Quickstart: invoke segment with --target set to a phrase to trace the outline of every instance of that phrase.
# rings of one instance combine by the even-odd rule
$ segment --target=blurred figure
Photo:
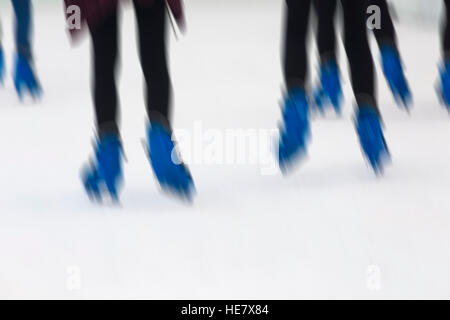
[[[306,36],[309,25],[309,17],[311,4],[311,0],[286,0],[287,6],[287,17],[285,41],[284,66],[284,72],[287,91],[283,107],[283,122],[280,131],[279,154],[279,161],[281,170],[286,173],[299,157],[306,154],[307,144],[310,133],[308,101],[306,91],[307,59]],[[380,116],[375,95],[375,80],[373,60],[370,50],[367,37],[365,13],[367,8],[364,1],[341,0],[344,15],[344,43],[350,67],[352,84],[357,106],[355,121],[356,128],[363,151],[376,174],[383,172],[384,164],[390,159],[388,149],[383,134]],[[334,30],[334,17],[336,9],[336,1],[330,0],[318,0],[316,4],[319,18],[319,25],[332,25],[325,30]],[[334,54],[334,40],[322,41],[326,36],[335,37],[324,33],[322,28],[321,40],[322,52]],[[322,58],[326,62],[336,60],[334,56],[328,57],[324,54]],[[325,45],[331,49],[326,51]]]
[[[307,34],[310,23],[310,16],[311,0],[286,0],[285,20],[284,49],[283,68],[286,91],[282,108],[282,122],[280,130],[280,137],[278,155],[280,168],[284,174],[302,157],[306,154],[310,136],[309,104],[307,97],[308,56],[307,43]]]
[[[440,67],[440,86],[439,93],[442,102],[450,113],[450,25],[449,21],[450,17],[450,0],[444,0],[445,8],[445,20],[443,25],[442,40],[443,61]]]
[[[39,98],[41,94],[41,88],[35,72],[33,63],[32,40],[32,5],[30,0],[12,0],[12,4],[15,12],[15,29],[16,51],[14,59],[14,73],[13,71],[14,84],[20,99],[22,99],[27,92],[29,94],[35,99]],[[1,43],[0,44],[0,82],[4,80],[5,68],[4,55]]]
[[[336,42],[336,35],[334,19],[336,14],[337,0],[330,0],[325,2],[321,0],[314,0],[319,17],[319,22],[317,35],[320,58],[320,86],[314,93],[316,105],[319,111],[323,112],[328,103],[331,103],[337,114],[341,113],[342,90],[341,87],[339,69],[337,65]],[[367,15],[367,19],[371,19],[374,12],[372,6],[379,8],[380,18],[380,26],[373,29],[374,34],[377,41],[381,56],[381,61],[384,74],[393,95],[398,105],[408,110],[412,100],[410,90],[404,74],[397,43],[397,36],[388,5],[386,0],[364,0],[366,3],[365,11]]]
[[[119,0],[66,0],[67,7],[74,4],[80,6],[82,12],[93,12],[97,15],[86,17],[92,41],[93,51],[93,96],[96,118],[97,135],[95,146],[95,158],[82,174],[83,183],[90,199],[101,200],[104,194],[109,194],[114,202],[118,201],[118,194],[122,179],[122,162],[123,156],[118,123],[118,96],[116,82],[116,75],[118,52],[118,18]],[[170,118],[171,94],[171,83],[167,65],[166,50],[166,25],[167,19],[166,2],[162,0],[133,0],[137,21],[140,57],[146,85],[147,108],[149,120],[146,146],[151,165],[162,189],[176,194],[184,199],[191,199],[194,189],[194,185],[188,169],[177,156],[173,139]],[[182,23],[183,19],[180,2],[172,0],[171,5],[175,18]]]

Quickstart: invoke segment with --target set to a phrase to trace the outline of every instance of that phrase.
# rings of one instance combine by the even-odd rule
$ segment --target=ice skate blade
[[[286,178],[290,176],[308,160],[308,155],[306,151],[302,150],[296,154],[292,156],[291,156],[289,160],[284,160],[281,164],[281,161],[279,164],[280,170],[284,178],[285,177]]]
[[[194,201],[194,198],[197,193],[195,186],[191,184],[188,189],[180,189],[172,187],[166,184],[163,184],[159,183],[160,192],[165,195],[172,199],[174,199],[183,203],[187,205],[193,205]]]
[[[367,158],[366,159],[367,166],[372,170],[377,178],[383,178],[385,175],[386,169],[392,166],[392,160],[390,154],[385,154],[381,156],[380,155],[380,159],[376,166],[373,166]]]

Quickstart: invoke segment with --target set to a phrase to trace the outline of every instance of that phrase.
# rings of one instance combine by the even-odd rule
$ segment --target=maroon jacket
[[[108,15],[109,11],[117,6],[119,1],[125,2],[130,0],[64,0],[65,3],[66,19],[74,13],[72,12],[67,12],[67,8],[74,5],[79,7],[81,12],[81,29],[70,30],[71,35],[75,37],[83,32],[87,23],[88,27],[93,27],[102,20],[104,16]],[[182,0],[165,0],[178,24],[182,25],[184,22],[184,16]],[[137,0],[141,5],[152,6],[155,0]]]

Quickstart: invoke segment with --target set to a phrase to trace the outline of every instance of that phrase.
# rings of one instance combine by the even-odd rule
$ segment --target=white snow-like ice
[[[89,41],[85,41],[77,48],[72,48],[65,31],[62,5],[36,3],[35,32],[36,63],[45,93],[41,102],[21,104],[16,97],[10,75],[13,46],[10,5],[0,5],[8,67],[8,79],[0,94],[0,298],[243,298],[247,299],[320,298],[450,298],[450,116],[440,105],[435,92],[435,84],[438,78],[439,36],[437,25],[400,25],[398,29],[401,48],[415,103],[410,115],[400,111],[393,101],[379,68],[377,49],[374,43],[374,56],[377,61],[379,96],[393,162],[383,178],[376,178],[362,158],[352,121],[352,100],[348,77],[345,77],[346,104],[343,118],[316,119],[313,124],[313,139],[308,158],[288,179],[279,174],[263,175],[258,164],[189,164],[199,192],[192,206],[186,205],[159,193],[140,141],[145,135],[145,114],[141,73],[136,49],[133,12],[130,8],[123,11],[121,81],[122,133],[127,162],[124,168],[126,182],[121,199],[121,207],[99,206],[89,202],[79,182],[79,169],[92,153],[93,115],[90,94]],[[263,1],[246,5],[224,1],[187,2],[188,34],[171,43],[171,70],[175,92],[174,127],[192,132],[195,123],[224,133],[227,128],[274,130],[280,117],[281,82],[280,51],[282,7],[279,1]]]

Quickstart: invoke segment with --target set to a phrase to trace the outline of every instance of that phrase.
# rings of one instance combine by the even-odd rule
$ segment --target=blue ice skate
[[[369,106],[363,106],[357,111],[356,122],[356,127],[360,143],[365,156],[369,162],[376,174],[382,174],[385,166],[390,162],[390,156],[384,136],[379,116],[376,110]]]
[[[289,169],[294,165],[296,161],[307,153],[307,147],[310,137],[310,126],[308,102],[306,98],[305,93],[302,89],[298,88],[289,92],[285,98],[282,112],[283,114],[283,122],[280,128],[280,137],[278,149],[278,156],[280,168],[284,174],[288,173]]]
[[[339,71],[335,61],[331,61],[321,66],[320,71],[320,87],[315,90],[314,93],[315,105],[318,110],[323,114],[330,103],[336,112],[339,116],[341,113],[342,90]]]
[[[81,178],[86,191],[91,200],[102,201],[102,199],[105,194],[109,194],[113,202],[119,202],[118,191],[123,179],[122,174],[122,148],[118,136],[114,134],[103,136],[103,137],[96,141],[95,152],[95,158],[88,167],[83,170]]]
[[[440,67],[440,87],[439,92],[441,100],[441,101],[450,113],[450,61],[446,61],[444,65]]]
[[[405,77],[403,68],[400,59],[398,52],[391,45],[385,45],[380,48],[382,63],[383,70],[384,74],[394,98],[398,105],[402,107],[408,111],[412,102],[412,98],[408,84]]]
[[[147,150],[151,166],[162,190],[169,193],[176,195],[184,200],[191,201],[195,192],[195,188],[193,180],[189,171],[185,164],[183,163],[178,154],[170,133],[163,125],[156,123],[152,123],[149,127],[147,133]]]
[[[1,44],[0,46],[0,85],[2,85],[4,80],[5,70],[5,63],[3,50]]]
[[[15,58],[15,69],[13,77],[14,79],[14,84],[19,97],[22,101],[27,91],[33,99],[38,99],[41,95],[42,91],[39,82],[33,69],[33,67],[30,63],[29,59],[27,59],[18,53]]]

